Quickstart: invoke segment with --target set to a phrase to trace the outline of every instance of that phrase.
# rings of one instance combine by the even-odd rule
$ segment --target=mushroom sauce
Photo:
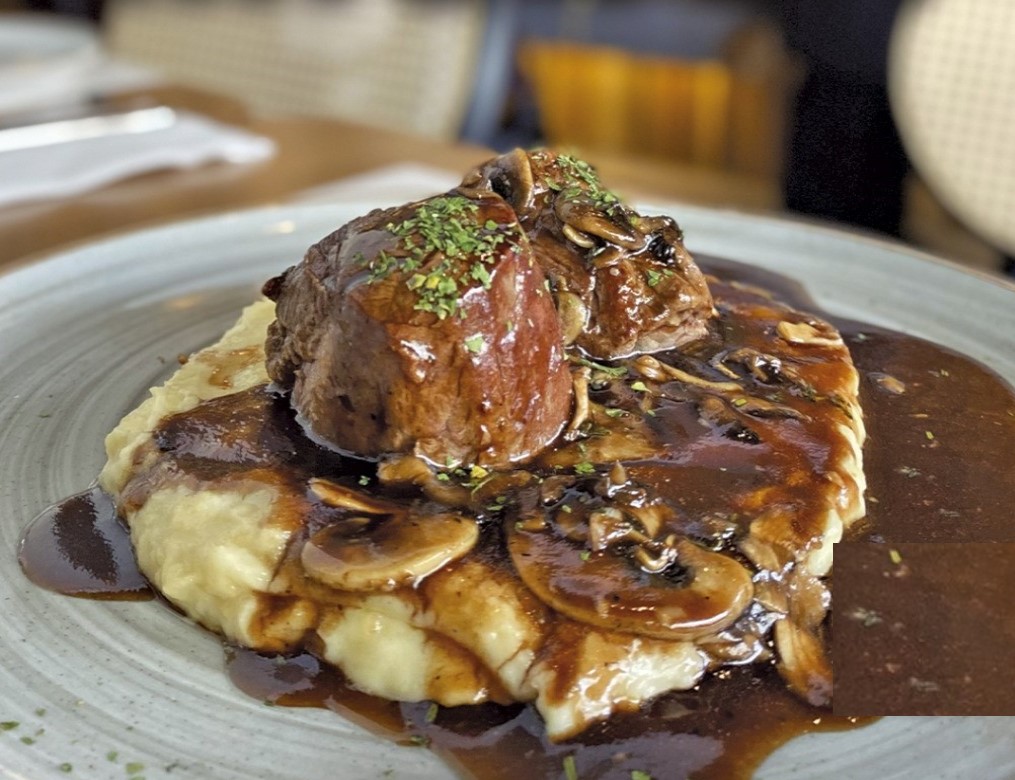
[[[484,705],[446,708],[429,703],[399,704],[367,696],[346,686],[340,674],[309,651],[278,658],[228,646],[227,667],[237,686],[255,697],[282,705],[329,707],[406,745],[431,746],[465,777],[574,776],[585,778],[745,778],[770,752],[793,736],[812,731],[853,727],[866,721],[833,716],[829,708],[813,707],[789,691],[771,661],[720,668],[690,691],[667,693],[636,712],[617,715],[560,744],[547,741],[539,717],[530,705]],[[1015,494],[1015,470],[965,467],[972,452],[979,463],[1015,451],[1015,395],[1005,382],[972,360],[919,339],[857,323],[837,322],[861,376],[861,399],[869,438],[864,449],[868,486],[866,518],[853,527],[848,539],[880,542],[1015,541],[1009,498]],[[282,482],[302,483],[312,474],[340,474],[349,485],[373,484],[375,464],[339,457],[306,439],[287,404],[268,388],[257,388],[203,404],[195,413],[168,419],[156,434],[157,442],[174,442],[177,468],[200,478],[227,475],[236,468],[235,450],[247,446],[242,437],[256,432],[258,452],[277,454],[260,464]],[[95,490],[66,500],[45,512],[27,529],[20,551],[21,564],[33,582],[63,593],[104,598],[142,598],[150,594],[132,561],[129,541],[110,500]],[[763,286],[801,310],[815,311],[799,286],[775,275],[723,261],[705,259],[701,266],[721,279]],[[476,554],[503,557],[504,536],[497,523],[489,522]],[[639,479],[663,485],[670,463],[653,459],[628,470]],[[695,513],[715,500],[722,480],[703,479],[698,494],[684,497]],[[653,425],[678,431],[686,423],[677,407],[658,415]],[[306,520],[308,534],[327,525],[330,508],[317,504]],[[961,398],[966,414],[955,415],[956,398]],[[525,502],[525,487],[510,502]]]

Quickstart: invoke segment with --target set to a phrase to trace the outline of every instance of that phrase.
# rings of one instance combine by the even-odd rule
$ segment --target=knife
[[[150,132],[171,127],[177,120],[177,113],[166,105],[145,108],[36,123],[0,129],[0,153],[113,135],[124,135]]]

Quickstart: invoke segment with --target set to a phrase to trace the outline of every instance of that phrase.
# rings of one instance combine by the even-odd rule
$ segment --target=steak
[[[596,359],[613,359],[677,348],[704,336],[714,311],[706,281],[683,244],[683,234],[672,217],[641,216],[602,185],[593,167],[573,157],[544,150],[528,153],[517,149],[480,165],[466,176],[462,185],[499,194],[510,203],[530,241],[535,257],[551,281],[568,345],[576,345],[586,356]]]
[[[351,222],[309,248],[303,261],[265,284],[264,293],[277,303],[276,321],[270,327],[266,344],[268,374],[275,383],[290,391],[292,404],[312,436],[339,450],[368,458],[410,452],[440,467],[471,465],[499,467],[526,460],[549,444],[567,423],[572,407],[572,379],[566,361],[561,325],[542,264],[533,261],[533,250],[510,205],[498,194],[462,189],[400,207],[374,211]]]

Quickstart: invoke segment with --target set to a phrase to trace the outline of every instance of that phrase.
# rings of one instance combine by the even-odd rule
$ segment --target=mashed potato
[[[828,602],[821,578],[831,567],[831,548],[846,524],[862,514],[863,477],[859,459],[863,433],[855,373],[842,344],[817,344],[817,352],[838,369],[831,376],[838,389],[825,429],[832,441],[820,472],[798,473],[800,495],[817,496],[821,511],[808,521],[817,529],[799,546],[788,533],[799,509],[787,503],[785,486],[755,485],[736,500],[753,518],[738,542],[738,568],[748,561],[758,571],[779,572],[792,587],[749,575],[745,598],[752,603],[712,633],[652,637],[583,618],[579,607],[560,605],[522,582],[527,580],[483,544],[404,583],[364,590],[343,590],[314,573],[300,553],[319,534],[321,498],[304,483],[280,478],[244,448],[236,450],[251,461],[215,474],[187,469],[184,456],[169,451],[160,432],[175,415],[194,414],[210,402],[254,391],[267,383],[262,345],[274,312],[271,301],[253,303],[219,342],[197,353],[109,434],[100,485],[114,497],[128,525],[141,569],[166,598],[197,622],[237,643],[267,652],[285,652],[309,645],[325,660],[341,669],[353,687],[394,700],[433,700],[447,706],[491,701],[534,701],[552,739],[566,738],[617,711],[633,709],[662,692],[692,688],[709,670],[723,665],[768,659],[772,625],[783,666],[810,663],[816,635]],[[612,444],[632,453],[651,439],[651,414],[639,422],[632,413],[608,414],[594,401],[588,415],[613,430]],[[610,463],[616,455],[594,441],[579,450],[568,444],[553,455],[579,474],[585,462]],[[643,363],[638,403],[662,402],[680,373],[658,377]],[[775,411],[759,413],[761,436],[774,429],[773,415],[782,414],[798,436],[803,414]],[[813,345],[792,342],[814,334],[792,332],[782,345],[787,355],[808,352],[805,362],[817,363]],[[784,669],[789,684],[808,696],[805,670]],[[380,499],[367,496],[355,521],[366,524]],[[524,516],[504,531],[516,541],[527,531]],[[750,445],[734,441],[725,448],[750,455]],[[557,523],[571,510],[558,501]],[[761,400],[732,401],[728,411]]]

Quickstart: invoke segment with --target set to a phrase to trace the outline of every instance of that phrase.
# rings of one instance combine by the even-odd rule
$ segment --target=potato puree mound
[[[202,486],[167,485],[155,488],[140,507],[126,515],[140,568],[162,594],[196,620],[238,642],[255,646],[259,644],[251,627],[257,622],[258,593],[266,593],[290,533],[269,523],[277,493],[269,486],[252,491],[217,490]],[[199,403],[268,382],[260,345],[274,314],[271,302],[260,301],[246,308],[238,322],[215,344],[193,355],[166,383],[151,390],[150,397],[123,419],[104,441],[108,459],[98,479],[102,489],[119,498],[130,479],[146,471],[155,461],[152,432],[165,417],[195,408]]]
[[[109,434],[100,486],[114,497],[130,531],[140,568],[161,593],[190,617],[234,642],[269,653],[309,648],[342,671],[352,686],[392,700],[433,700],[445,706],[484,702],[534,701],[552,739],[564,739],[618,711],[631,710],[663,692],[692,688],[712,668],[772,659],[771,638],[789,686],[805,697],[825,695],[807,688],[824,670],[818,629],[829,600],[820,578],[830,570],[831,544],[863,510],[860,450],[864,432],[856,399],[857,377],[841,341],[817,342],[812,328],[803,336],[784,328],[781,345],[785,355],[805,354],[800,372],[827,360],[826,385],[838,388],[834,405],[783,393],[807,414],[748,395],[750,379],[688,384],[686,373],[654,361],[631,364],[642,373],[618,381],[625,412],[592,399],[583,412],[608,435],[560,446],[537,466],[549,477],[528,483],[546,511],[518,506],[503,527],[505,549],[495,556],[488,524],[472,551],[405,581],[349,586],[364,574],[353,566],[336,573],[323,563],[334,541],[314,542],[336,522],[319,518],[343,501],[342,523],[359,523],[387,499],[328,481],[329,474],[285,478],[257,461],[255,449],[265,441],[251,439],[250,463],[214,473],[185,468],[183,455],[169,453],[163,437],[168,421],[192,418],[211,406],[241,397],[268,398],[263,346],[275,305],[266,299],[249,306],[219,342],[197,353]],[[721,554],[688,541],[657,543],[629,524],[618,524],[607,472],[643,519],[642,529],[675,521],[665,501],[640,494],[608,464],[641,459],[661,450],[649,401],[666,404],[676,385],[690,388],[676,401],[698,412],[722,448],[739,458],[755,455],[747,435],[775,438],[781,422],[801,437],[816,418],[831,442],[820,469],[794,471],[793,484],[759,484],[752,466],[736,500],[754,519],[732,553]],[[633,625],[626,610],[627,564],[594,548],[597,533],[641,534],[634,547],[647,566],[671,549],[694,574],[709,620],[722,620],[691,631],[686,613],[678,615],[679,635],[666,624],[667,612],[685,608],[680,584],[666,583],[657,614],[660,624]],[[413,525],[410,548],[425,547],[430,530],[444,523],[455,540],[477,524],[467,512],[449,512],[399,520]],[[709,594],[733,590],[734,614],[717,617],[707,612]],[[735,515],[709,518],[699,531],[722,540]],[[798,528],[796,495],[808,508],[806,544],[793,539],[790,528]],[[562,564],[546,570],[518,563],[548,555]],[[615,577],[588,589],[581,579],[598,570]],[[764,317],[789,319],[786,309],[765,303]],[[562,571],[576,583],[574,592],[560,591],[556,578]],[[585,508],[574,502],[581,526],[565,500],[582,489]],[[247,428],[232,433],[227,415],[224,434],[246,444]],[[748,570],[780,573],[778,578],[752,577]],[[579,554],[576,539],[585,539],[593,551]],[[720,401],[731,386],[737,395],[724,406]],[[607,469],[589,476],[590,461]],[[432,479],[430,489],[450,489]],[[364,507],[348,515],[360,497]],[[729,570],[731,581],[715,575]]]
[[[302,598],[289,599],[284,609],[267,608],[267,596],[290,591],[290,584],[277,574],[294,529],[275,523],[279,502],[293,500],[276,486],[250,478],[238,486],[184,485],[165,475],[146,472],[158,461],[151,434],[162,419],[212,399],[265,383],[262,346],[274,305],[262,300],[248,307],[236,325],[217,343],[197,353],[110,433],[106,441],[108,460],[100,476],[100,487],[123,500],[128,481],[146,481],[145,501],[125,511],[140,568],[163,595],[200,624],[248,647],[274,652],[295,648],[310,630],[320,638],[323,658],[341,668],[352,685],[366,692],[394,700],[434,699],[447,706],[490,700],[539,700],[550,734],[569,735],[620,706],[636,707],[641,701],[665,691],[693,687],[705,670],[706,659],[691,643],[618,640],[594,631],[575,650],[575,674],[601,675],[597,668],[605,661],[614,668],[608,679],[560,700],[544,692],[557,682],[559,671],[534,661],[545,636],[541,607],[509,576],[475,560],[429,576],[415,596],[405,592],[365,595],[332,592],[318,597],[334,599],[330,604]]]

